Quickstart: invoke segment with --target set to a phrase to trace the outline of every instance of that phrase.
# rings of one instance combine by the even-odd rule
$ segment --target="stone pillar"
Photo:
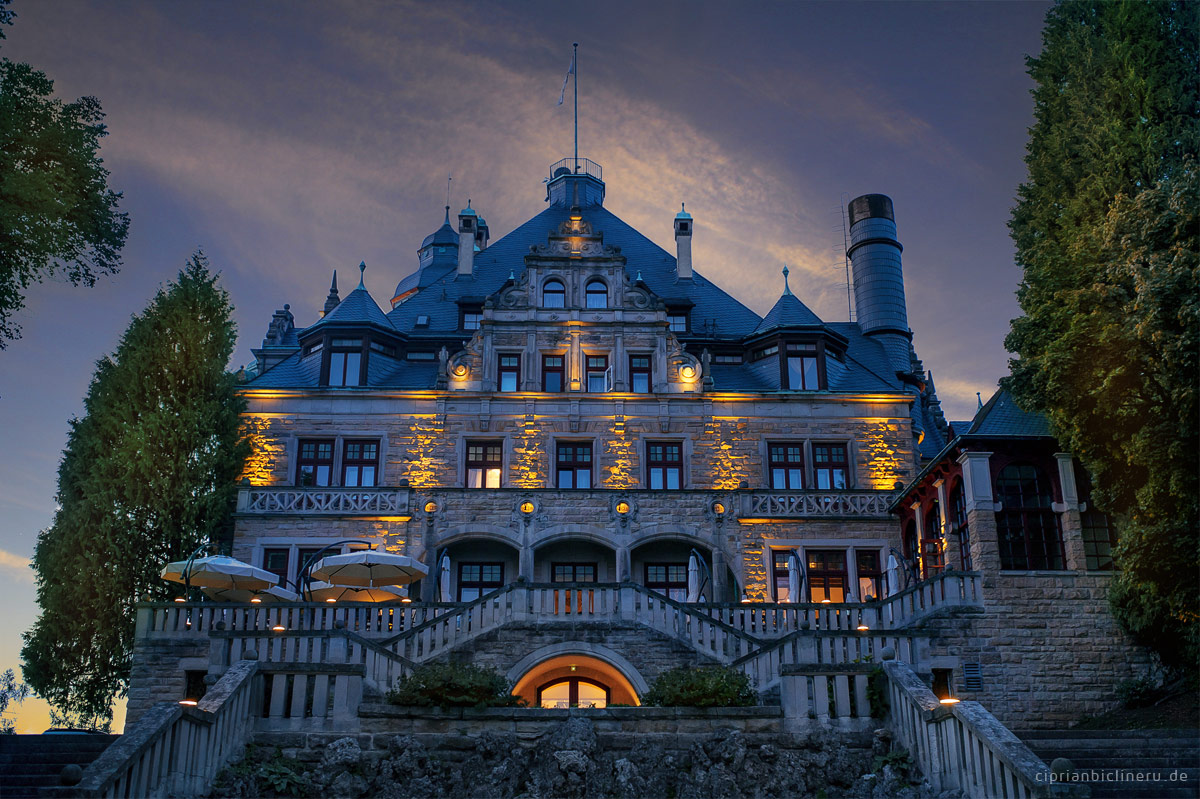
[[[622,582],[631,580],[631,562],[630,551],[627,546],[617,546],[615,554],[615,564],[617,575],[617,581]]]
[[[532,547],[526,544],[521,547],[519,554],[518,575],[522,578],[529,582],[533,582],[534,562],[534,555]]]
[[[990,466],[990,452],[967,452],[963,453],[958,460],[963,470],[963,490],[970,540],[970,546],[973,569],[985,573],[985,584],[1000,571],[1000,560]]]
[[[1086,571],[1086,555],[1083,541],[1081,511],[1072,455],[1068,453],[1056,453],[1055,458],[1057,463],[1062,502],[1054,504],[1054,510],[1059,513],[1066,568],[1070,570]]]
[[[915,502],[910,505],[914,517],[916,536],[914,556],[916,560],[917,575],[918,580],[926,578],[924,564],[924,542],[925,538],[924,519],[921,506],[919,502]]]
[[[949,495],[944,479],[939,479],[934,484],[937,490],[942,546],[942,559],[945,570],[958,569],[961,559],[958,540],[950,534],[951,526],[949,514]]]
[[[712,553],[712,584],[710,592],[710,601],[719,602],[727,601],[728,589],[726,575],[728,571],[724,553],[719,549],[714,549]]]
[[[425,551],[423,561],[427,569],[427,576],[422,581],[420,601],[425,602],[433,602],[437,600],[436,594],[438,578],[437,569],[437,554],[436,547],[432,545],[431,536],[430,537],[430,544]]]

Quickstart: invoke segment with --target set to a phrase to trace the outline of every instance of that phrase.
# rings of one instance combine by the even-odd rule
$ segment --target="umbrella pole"
[[[333,548],[348,544],[364,544],[371,547],[371,542],[359,539],[346,539],[329,544],[310,556],[302,566],[297,579],[297,585],[302,600],[311,602],[311,573],[313,565],[318,562],[325,553]]]
[[[191,553],[187,560],[183,573],[185,589],[184,598],[186,602],[189,598],[190,594],[190,577],[193,564],[197,556],[202,552],[209,548],[210,544],[205,543],[199,546]]]

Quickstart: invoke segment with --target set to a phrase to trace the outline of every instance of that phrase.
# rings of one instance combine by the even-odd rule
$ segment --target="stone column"
[[[712,552],[712,584],[709,592],[711,601],[718,602],[726,601],[728,588],[726,575],[727,569],[724,552],[715,548]]]
[[[985,586],[1001,570],[990,466],[991,452],[967,452],[963,453],[958,460],[963,469],[963,488],[970,540],[970,546],[973,569],[984,573]]]
[[[1070,570],[1086,571],[1086,555],[1083,541],[1081,511],[1072,455],[1068,453],[1055,453],[1063,502],[1054,504],[1054,509],[1059,515],[1062,533],[1065,562],[1065,567]]]
[[[916,536],[914,557],[916,558],[917,576],[919,580],[925,578],[924,559],[924,542],[925,538],[924,519],[921,506],[919,502],[914,502],[910,506],[914,516]]]
[[[958,541],[950,535],[951,525],[949,515],[949,499],[947,487],[944,479],[939,479],[934,484],[937,490],[941,532],[943,562],[944,570],[957,569],[961,560]]]
[[[620,582],[631,580],[631,562],[630,551],[627,546],[617,546],[615,553],[615,564],[617,575],[617,580]]]
[[[437,571],[437,551],[431,540],[425,551],[423,561],[427,569],[427,576],[422,581],[420,600],[424,602],[433,602],[437,600],[436,594],[438,578]]]

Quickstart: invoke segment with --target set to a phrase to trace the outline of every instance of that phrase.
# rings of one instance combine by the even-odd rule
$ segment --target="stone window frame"
[[[847,585],[854,588],[856,602],[862,602],[862,598],[857,596],[858,580],[856,551],[861,549],[872,550],[879,554],[881,566],[884,572],[884,581],[882,588],[886,591],[886,562],[887,556],[894,543],[892,539],[878,538],[824,538],[818,539],[804,538],[764,539],[760,564],[768,578],[769,583],[772,579],[773,552],[779,550],[797,551],[802,559],[807,573],[807,549],[822,550],[842,549],[846,550],[847,566]],[[774,597],[772,584],[770,595]]]
[[[387,476],[389,437],[386,430],[371,429],[346,433],[335,433],[312,431],[289,433],[285,448],[288,464],[287,487],[294,487],[319,489],[329,489],[344,488],[341,481],[344,453],[344,443],[348,440],[377,440],[379,444],[379,457],[377,467],[375,486],[364,489],[388,487]],[[298,482],[299,472],[299,443],[301,439],[334,440],[334,455],[330,486],[300,486]]]
[[[547,490],[564,491],[596,490],[604,487],[597,484],[597,466],[601,452],[597,446],[599,439],[594,436],[559,435],[551,434],[549,438],[547,454],[550,466],[550,473],[547,480]],[[558,487],[558,448],[560,444],[589,444],[591,448],[589,487],[585,489],[574,487],[567,489]]]
[[[638,435],[635,444],[637,458],[638,490],[649,490],[647,448],[648,442],[669,442],[682,444],[681,457],[682,457],[681,484],[680,488],[675,490],[690,490],[697,487],[692,478],[691,466],[694,462],[694,441],[692,437],[675,433],[664,434],[643,430]],[[706,487],[700,486],[701,490]]]
[[[584,282],[584,302],[583,306],[585,310],[603,310],[608,309],[611,305],[610,289],[607,280],[599,275],[591,275]],[[603,289],[604,304],[597,306],[591,305],[592,297],[600,296],[600,292],[592,291],[591,288],[597,284],[601,285]]]
[[[539,308],[550,310],[564,310],[569,306],[568,297],[569,291],[566,279],[562,275],[553,274],[547,276],[541,283],[539,291]],[[562,287],[562,305],[552,305],[546,304],[547,287],[552,283],[556,283]]]
[[[684,490],[687,486],[687,457],[685,451],[684,439],[672,437],[665,438],[657,437],[646,437],[641,440],[644,471],[645,490],[654,491],[675,491]],[[661,446],[678,445],[679,455],[679,461],[664,461],[652,462],[650,456],[650,448],[656,445]],[[663,486],[655,489],[651,484],[651,471],[655,466],[655,462],[664,470],[663,477]],[[678,480],[680,484],[675,488],[670,488],[666,485],[667,481],[667,469],[676,464],[679,470]]]
[[[654,393],[654,365],[655,353],[651,351],[633,351],[627,350],[628,376],[628,389],[630,393],[644,394],[648,395]],[[633,387],[634,383],[633,378],[634,374],[645,374],[647,378],[647,392],[637,392]],[[645,369],[633,367],[633,358],[646,358],[648,365]]]
[[[562,352],[554,351],[540,351],[540,380],[539,387],[542,392],[558,394],[567,393],[569,389],[569,362],[570,354],[567,350]],[[561,388],[556,392],[549,391],[546,387],[546,376],[548,372],[560,374]],[[546,369],[546,358],[561,358],[562,364],[558,369]]]
[[[514,444],[512,434],[508,432],[496,432],[477,430],[466,430],[451,435],[455,453],[454,487],[461,488],[466,488],[467,473],[466,469],[467,441],[500,441],[502,450],[501,487],[510,487],[510,477],[509,470],[513,463],[513,450]]]
[[[505,465],[508,461],[507,454],[507,441],[505,437],[482,434],[475,435],[463,435],[460,440],[460,455],[461,467],[459,471],[463,488],[471,490],[495,490],[486,486],[486,467],[482,476],[484,485],[473,487],[469,485],[469,472],[473,463],[489,464],[493,463],[486,460],[486,451],[484,461],[471,462],[469,452],[470,447],[481,445],[485,447],[498,445],[500,459],[498,463],[499,484],[496,488],[505,487],[507,483],[505,472]]]
[[[858,472],[859,452],[857,439],[850,436],[837,437],[804,435],[773,435],[768,431],[758,439],[758,449],[761,466],[761,477],[764,490],[770,491],[794,489],[772,489],[769,445],[774,444],[803,443],[803,473],[805,488],[800,489],[807,492],[836,491],[850,491],[859,490],[859,477]],[[847,486],[842,489],[821,489],[817,487],[813,447],[820,444],[841,444],[845,446],[847,458]]]
[[[996,504],[995,514],[997,543],[1000,549],[1001,572],[1035,572],[1058,573],[1069,570],[1066,556],[1065,537],[1061,516],[1054,508],[1055,503],[1061,500],[1061,490],[1052,472],[1032,459],[1024,458],[1010,458],[997,468],[992,477],[992,489]],[[1027,467],[1034,469],[1035,477],[1045,482],[1045,502],[1040,505],[1023,505],[1016,507],[1004,507],[1005,493],[1001,491],[1000,482],[1009,469]],[[1056,537],[1057,551],[1060,565],[1056,568],[1048,563],[1037,566],[1033,565],[1030,519],[1034,515],[1051,524]],[[1021,539],[1024,551],[1024,563],[1005,568],[1003,534],[1013,516],[1020,516]],[[1052,557],[1047,553],[1048,560]]]

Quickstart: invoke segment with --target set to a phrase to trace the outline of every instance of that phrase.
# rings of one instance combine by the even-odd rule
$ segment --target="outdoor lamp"
[[[630,510],[630,506],[626,501],[622,501],[617,503],[616,508],[615,507],[617,513],[623,515],[628,514]]]
[[[185,706],[194,707],[198,705],[198,702],[195,700],[189,699],[179,700],[179,704]]]
[[[691,381],[695,378],[696,372],[694,367],[690,365],[686,365],[680,368],[680,376],[685,380]]]
[[[856,628],[856,630],[861,631],[868,631],[869,629],[868,625],[863,624],[859,624]]]
[[[275,624],[271,629],[275,632],[283,632],[286,628],[281,624]]]
[[[179,603],[183,603],[186,601],[184,597],[180,596],[180,597],[175,597],[174,602]]]
[[[438,509],[438,506],[436,502],[431,500],[427,502],[424,506],[424,511],[429,514],[435,513]]]
[[[530,501],[526,500],[520,504],[519,508],[522,513],[527,514],[531,514],[535,509],[534,504]]]

